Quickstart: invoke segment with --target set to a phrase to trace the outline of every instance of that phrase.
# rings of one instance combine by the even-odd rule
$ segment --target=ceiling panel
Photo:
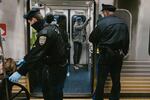
[[[88,6],[94,1],[92,0],[32,0],[32,2],[37,3],[37,2],[41,4],[44,4],[54,6]]]

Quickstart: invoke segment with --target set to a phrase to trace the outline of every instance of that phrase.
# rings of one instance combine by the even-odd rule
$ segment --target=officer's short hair
[[[107,10],[113,12],[117,11],[116,10],[116,7],[112,5],[106,4],[102,4],[102,11]]]
[[[43,16],[39,13],[40,14],[35,14],[35,16],[32,16],[38,20],[44,19],[43,18]]]
[[[47,13],[45,17],[45,19],[47,23],[52,23],[50,22],[54,21],[54,15],[50,13]]]

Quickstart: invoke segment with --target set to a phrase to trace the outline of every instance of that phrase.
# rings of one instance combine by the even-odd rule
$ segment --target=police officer
[[[37,67],[35,66],[33,67],[32,65],[36,63],[40,63],[42,66],[42,74],[41,72],[42,78],[42,89],[44,100],[62,100],[63,98],[63,91],[64,83],[66,76],[66,58],[63,56],[67,55],[65,53],[65,47],[64,42],[59,32],[58,28],[53,25],[46,25],[45,27],[45,21],[40,12],[39,9],[35,8],[34,8],[28,12],[24,17],[38,33],[37,34],[37,39],[34,46],[24,58],[20,61],[19,61],[18,65],[20,64],[21,66],[18,71],[12,74],[9,78],[10,81],[14,82],[18,82],[22,75],[27,75],[25,74],[31,70],[32,69]]]
[[[109,100],[119,100],[120,96],[120,92],[121,88],[120,83],[120,76],[122,65],[123,60],[123,56],[127,54],[128,53],[129,43],[129,35],[128,28],[123,19],[119,18],[118,17],[114,15],[114,13],[116,9],[114,6],[106,4],[102,4],[102,10],[104,17],[101,19],[99,21],[97,25],[90,35],[89,40],[91,42],[98,48],[100,53],[99,53],[97,66],[98,71],[97,76],[97,84],[96,89],[94,95],[94,100],[103,100],[104,88],[105,82],[109,72],[112,80],[112,87],[111,94],[109,98]]]

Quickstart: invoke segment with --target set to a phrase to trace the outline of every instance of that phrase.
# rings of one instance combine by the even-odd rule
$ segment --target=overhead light
[[[85,5],[86,4],[89,5],[90,3],[90,1],[86,1]]]
[[[63,2],[63,5],[67,5],[69,3]]]
[[[64,1],[63,4],[64,5],[68,5],[70,3],[68,1]]]
[[[39,7],[39,4],[37,3],[36,2],[34,6],[36,7]]]

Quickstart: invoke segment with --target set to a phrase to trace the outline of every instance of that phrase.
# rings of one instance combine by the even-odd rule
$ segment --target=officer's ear
[[[27,19],[27,22],[31,24],[32,20],[32,18],[28,18],[30,19]]]
[[[108,16],[109,15],[109,11],[107,10],[103,10],[103,14],[104,16]]]

